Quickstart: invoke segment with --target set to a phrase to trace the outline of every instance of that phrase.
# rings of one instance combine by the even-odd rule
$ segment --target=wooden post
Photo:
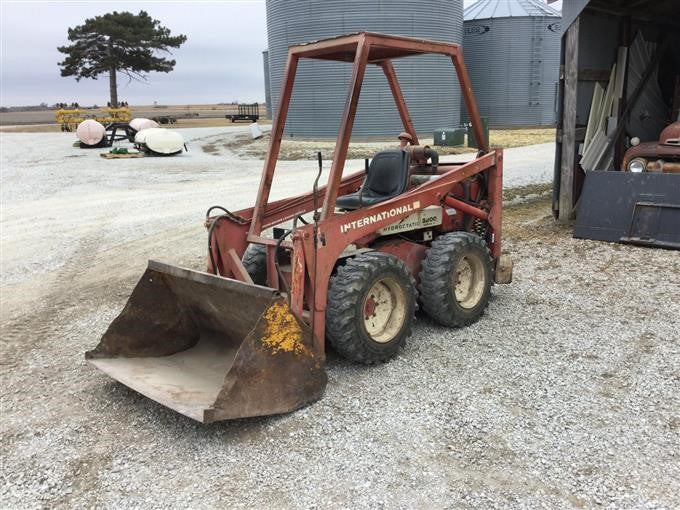
[[[576,128],[578,77],[579,24],[578,16],[567,31],[565,39],[564,78],[563,113],[561,130],[562,136],[562,145],[560,169],[559,206],[558,220],[563,222],[572,219],[574,201],[574,173],[576,165],[576,138],[575,134]]]

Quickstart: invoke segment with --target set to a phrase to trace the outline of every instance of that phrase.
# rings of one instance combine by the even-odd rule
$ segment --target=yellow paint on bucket
[[[267,322],[266,336],[262,339],[263,343],[273,349],[275,353],[282,352],[292,352],[298,354],[307,353],[307,348],[302,341],[302,331],[295,317],[291,312],[287,304],[282,302],[275,302],[265,312],[264,317]]]

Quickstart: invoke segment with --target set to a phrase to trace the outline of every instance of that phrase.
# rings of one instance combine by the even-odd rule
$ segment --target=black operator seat
[[[336,206],[341,209],[352,210],[382,202],[401,194],[407,189],[409,178],[410,153],[399,149],[381,151],[375,155],[368,168],[367,175],[359,191],[338,197],[336,201]]]

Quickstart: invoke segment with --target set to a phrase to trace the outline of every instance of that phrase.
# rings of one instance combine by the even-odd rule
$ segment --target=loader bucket
[[[291,412],[321,397],[327,381],[322,359],[313,349],[311,328],[293,315],[284,297],[275,290],[209,274],[150,261],[147,268],[120,315],[113,321],[95,349],[85,354],[87,361],[108,375],[144,395],[195,420],[206,423],[223,420]]]

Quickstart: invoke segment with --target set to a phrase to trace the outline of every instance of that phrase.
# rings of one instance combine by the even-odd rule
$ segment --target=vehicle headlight
[[[635,173],[639,173],[644,171],[646,167],[646,162],[645,160],[640,158],[636,158],[629,162],[628,166],[628,170],[631,172]]]

